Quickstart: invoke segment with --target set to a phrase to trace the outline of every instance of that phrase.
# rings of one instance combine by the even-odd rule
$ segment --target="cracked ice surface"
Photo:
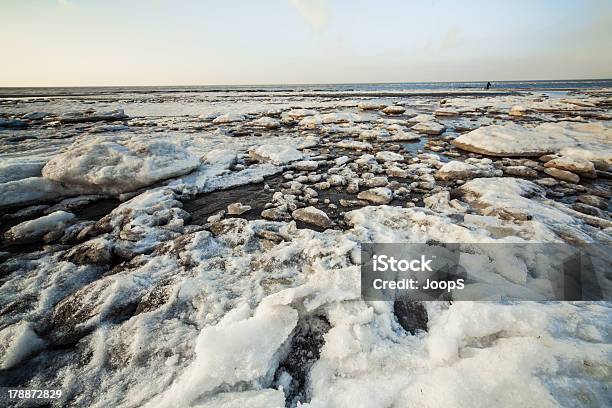
[[[553,97],[539,93],[491,96],[405,97],[334,95],[303,96],[256,92],[249,99],[236,92],[185,95],[123,95],[103,102],[92,96],[38,100],[9,100],[0,106],[0,112],[15,128],[0,129],[0,199],[3,245],[0,254],[0,367],[11,386],[63,389],[63,404],[74,406],[107,406],[280,407],[300,404],[311,407],[508,406],[604,406],[609,398],[610,302],[429,302],[424,305],[426,331],[407,332],[397,318],[393,303],[360,300],[360,244],[373,242],[556,243],[609,245],[612,240],[609,212],[610,94],[602,91]],[[530,258],[520,253],[472,253],[470,268],[492,284],[515,284],[529,279]],[[545,169],[584,163],[592,177],[575,183],[551,177]],[[205,207],[226,198],[239,197],[198,215],[192,200]],[[242,215],[228,214],[225,209],[238,201],[251,208]],[[113,205],[101,215],[87,215],[103,199]]]

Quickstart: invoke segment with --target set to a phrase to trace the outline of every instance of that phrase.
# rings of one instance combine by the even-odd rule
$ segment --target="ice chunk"
[[[570,242],[593,242],[593,238],[587,234],[589,223],[595,225],[609,225],[609,222],[586,215],[582,216],[562,204],[546,199],[544,190],[538,185],[526,180],[507,177],[501,178],[479,178],[469,181],[459,188],[464,193],[463,200],[467,202],[481,214],[495,216],[503,220],[523,223],[521,236],[544,241],[557,241],[561,238]]]
[[[0,119],[0,128],[22,128],[27,126],[27,122],[17,119]]]
[[[298,124],[300,127],[312,129],[322,125],[322,120],[321,116],[317,114],[317,115],[308,116],[301,119],[299,123]]]
[[[424,198],[423,200],[425,207],[437,212],[446,212],[453,211],[449,203],[450,199],[450,195],[448,191],[443,191]]]
[[[204,155],[203,158],[205,162],[211,165],[216,165],[220,166],[224,168],[228,168],[233,165],[237,162],[237,155],[235,150],[223,149],[213,149]]]
[[[231,215],[240,215],[250,210],[251,210],[252,207],[248,205],[244,205],[240,202],[236,202],[229,205],[228,205],[227,209],[227,213]]]
[[[60,122],[65,123],[77,123],[86,122],[107,121],[124,120],[128,118],[123,109],[117,109],[112,111],[76,112],[67,112],[61,115],[60,116]]]
[[[576,184],[580,181],[580,177],[578,175],[566,170],[562,170],[558,168],[549,167],[544,169],[545,173],[555,178],[572,183]]]
[[[302,171],[312,171],[317,169],[318,167],[318,162],[310,160],[306,160],[302,161],[296,162],[293,165],[297,170]]]
[[[368,130],[361,131],[359,135],[359,139],[363,140],[367,140],[383,138],[389,136],[389,132],[387,130],[383,129],[366,129]]]
[[[383,109],[382,108],[382,112],[388,115],[400,115],[404,113],[406,109],[402,106],[390,105]]]
[[[0,183],[4,183],[26,178],[39,176],[41,175],[41,171],[46,161],[44,160],[24,160],[21,157],[20,160],[4,160],[0,165]]]
[[[372,149],[372,145],[370,143],[351,140],[344,140],[339,142],[338,143],[337,141],[336,146],[343,148],[357,150],[370,150]]]
[[[487,162],[484,163],[481,161],[469,159],[465,162],[451,161],[442,166],[435,175],[436,178],[440,180],[457,180],[459,179],[464,180],[479,177],[487,177],[500,176],[502,175],[502,171],[495,168],[488,159],[483,159]]]
[[[563,157],[556,158],[549,161],[544,164],[544,167],[551,167],[562,170],[578,174],[578,175],[583,176],[590,178],[596,178],[597,176],[594,165],[589,161],[584,159],[565,156],[561,156]]]
[[[357,197],[361,199],[369,201],[375,204],[387,204],[391,201],[393,197],[393,193],[389,188],[383,187],[380,187],[360,192]]]
[[[404,158],[401,154],[393,152],[387,151],[381,151],[377,153],[375,157],[379,160],[383,162],[391,161],[400,161],[404,160]]]
[[[459,112],[455,109],[451,107],[441,107],[434,111],[434,116],[446,117],[453,116],[458,116]]]
[[[164,140],[118,139],[114,141],[105,141],[89,140],[81,143],[77,142],[70,146],[67,151],[52,158],[45,166],[42,171],[44,177],[67,184],[72,187],[79,188],[85,192],[115,194],[135,190],[162,180],[188,173],[200,165],[200,161],[177,144]]]
[[[5,233],[5,239],[11,243],[28,243],[35,242],[43,238],[43,236],[49,233],[62,231],[68,225],[72,224],[76,219],[74,214],[62,211],[57,211],[48,215],[32,220],[23,222],[14,226]]]
[[[509,115],[514,116],[524,116],[526,112],[526,108],[522,106],[518,105],[516,105],[512,107],[509,112]]]
[[[515,124],[484,126],[456,138],[451,143],[464,150],[484,154],[500,156],[540,156],[550,153],[561,152],[565,155],[569,155],[577,149],[583,152],[579,157],[588,156],[590,160],[600,160],[612,164],[612,126],[603,122],[593,123],[558,122],[541,124],[535,127],[528,127]],[[567,148],[573,150],[563,150]]]
[[[251,122],[252,125],[257,127],[261,127],[269,129],[276,129],[280,127],[280,123],[281,122],[276,119],[264,116],[257,119]]]
[[[389,139],[392,141],[410,141],[420,139],[421,136],[419,134],[406,132],[400,129],[401,130],[397,130],[392,133]]]
[[[298,139],[296,147],[299,149],[306,149],[310,148],[315,147],[320,143],[320,139],[318,136],[310,135],[309,135],[302,138]]]
[[[327,228],[331,227],[332,223],[326,213],[314,207],[310,206],[311,207],[301,208],[297,209],[292,212],[292,217],[296,220],[304,222],[309,224],[313,224],[318,226],[322,228]]]
[[[423,121],[425,122],[420,122],[413,126],[411,129],[417,132],[425,134],[434,135],[438,135],[444,132],[445,128],[444,126],[436,122],[432,121]]]
[[[291,146],[276,144],[268,144],[266,145],[262,145],[252,149],[249,152],[250,157],[261,162],[269,162],[275,164],[285,164],[302,159],[306,156]]]
[[[51,114],[47,112],[35,111],[36,112],[31,112],[24,115],[23,114],[23,119],[37,121],[37,120],[41,120],[48,116],[52,115]]]
[[[307,116],[311,116],[319,113],[315,110],[305,109],[292,109],[286,113],[287,116],[292,119],[299,119],[303,118]]]
[[[23,359],[43,348],[45,344],[43,340],[39,338],[33,330],[30,322],[22,321],[13,325],[3,328],[0,332],[0,369],[9,369],[20,363]]]
[[[68,188],[61,183],[41,177],[31,177],[0,184],[0,208],[41,202],[55,199],[67,196],[78,195],[79,191],[75,189]]]
[[[264,390],[253,391],[233,392],[221,393],[213,397],[208,399],[204,402],[193,405],[193,408],[216,408],[220,407],[227,408],[285,408],[285,398],[284,394],[281,390],[263,389]]]
[[[358,109],[366,111],[369,110],[376,110],[385,108],[385,105],[379,103],[371,102],[362,102],[357,105]]]
[[[419,114],[417,115],[412,117],[407,120],[410,123],[414,123],[429,122],[434,120],[436,118],[432,115],[426,114]]]
[[[229,114],[224,114],[219,116],[214,119],[212,123],[217,124],[223,124],[242,121],[246,118],[244,116],[239,114],[233,113],[227,113]]]
[[[349,112],[332,112],[334,113],[318,114],[304,117],[299,123],[299,127],[310,128],[315,128],[323,124],[347,123],[358,122],[362,121],[362,118],[357,114]]]
[[[279,349],[289,336],[298,321],[298,313],[289,306],[267,304],[259,306],[253,317],[239,320],[229,319],[203,329],[198,337],[195,348],[196,358],[167,391],[157,400],[148,405],[157,407],[186,406],[200,396],[209,392],[223,384],[229,385],[261,381],[272,374],[280,358]]]

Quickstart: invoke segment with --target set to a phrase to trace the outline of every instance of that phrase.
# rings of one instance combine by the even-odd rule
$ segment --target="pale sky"
[[[612,0],[395,0],[216,0],[0,0],[0,86],[185,85],[387,82],[607,78],[612,77]]]

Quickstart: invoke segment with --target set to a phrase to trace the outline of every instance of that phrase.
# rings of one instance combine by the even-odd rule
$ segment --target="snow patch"
[[[280,360],[279,350],[282,344],[286,341],[298,320],[298,313],[289,306],[264,304],[258,308],[253,316],[245,319],[231,320],[232,314],[228,314],[228,319],[220,321],[217,325],[204,328],[199,334],[195,347],[195,359],[167,391],[159,398],[151,402],[148,406],[162,407],[187,406],[197,398],[213,390],[222,384],[231,385],[243,382],[258,383],[265,386]]]

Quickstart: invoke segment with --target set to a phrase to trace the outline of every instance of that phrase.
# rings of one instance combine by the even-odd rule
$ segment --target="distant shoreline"
[[[206,84],[160,85],[107,85],[43,86],[0,86],[0,90],[9,89],[50,89],[101,88],[207,88],[257,88],[278,88],[334,86],[354,86],[361,87],[366,85],[375,86],[414,85],[421,85],[430,84],[435,85],[458,84],[485,84],[490,81],[493,84],[525,84],[546,83],[550,84],[559,83],[604,82],[612,82],[612,77],[608,78],[592,78],[570,79],[539,79],[505,80],[485,79],[477,81],[417,81],[395,82],[355,82],[323,83],[271,83],[249,84]]]
[[[583,80],[538,80],[516,81],[491,81],[492,85],[490,90],[484,90],[487,81],[475,82],[416,82],[394,83],[312,84],[271,85],[232,85],[172,86],[99,86],[89,87],[85,86],[73,87],[0,87],[0,99],[23,98],[78,97],[113,95],[185,94],[233,93],[255,95],[273,95],[277,97],[353,97],[393,97],[416,96],[483,96],[516,95],[517,93],[533,91],[537,92],[548,91],[568,92],[578,90],[612,88],[612,79],[587,79]]]
[[[347,91],[343,92],[327,91],[322,91],[302,93],[298,91],[276,91],[274,96],[291,98],[296,96],[296,92],[300,97],[311,98],[316,98],[321,96],[338,98],[347,97],[370,97],[374,98],[387,97],[425,96],[432,97],[469,96],[490,96],[513,95],[518,95],[522,92],[515,90],[477,91],[471,90],[467,91],[454,91],[442,90],[438,92],[413,92],[409,91],[397,92],[355,92]],[[0,94],[0,99],[29,98],[51,98],[74,97],[97,96],[111,95],[119,93],[149,94],[158,93],[222,93],[226,92],[247,93],[254,93],[269,94],[270,91],[259,90],[253,91],[227,90],[211,90],[209,91],[162,91],[122,92],[79,93],[37,94],[29,94],[25,95],[13,94]],[[572,91],[579,88],[568,88],[566,89],[554,89],[557,91]],[[530,90],[522,90],[523,93]]]

